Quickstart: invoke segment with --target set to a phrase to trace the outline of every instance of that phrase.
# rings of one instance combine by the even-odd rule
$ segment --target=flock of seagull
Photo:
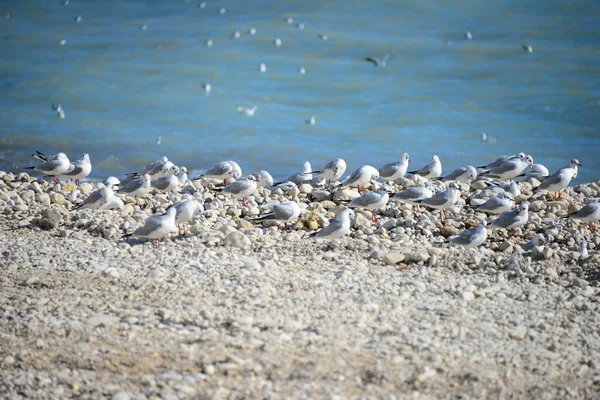
[[[324,228],[309,235],[319,238],[337,239],[350,234],[355,215],[353,208],[371,211],[373,224],[378,221],[377,212],[391,200],[412,205],[414,213],[422,212],[421,206],[439,211],[441,222],[446,218],[446,210],[456,205],[462,190],[474,191],[468,201],[475,210],[497,217],[490,220],[484,220],[449,239],[449,243],[473,249],[486,241],[488,228],[511,229],[514,237],[516,228],[522,227],[529,221],[529,203],[525,200],[515,205],[515,198],[522,194],[515,180],[533,177],[541,182],[533,192],[554,192],[554,200],[562,199],[562,192],[577,175],[580,164],[576,158],[552,174],[542,164],[534,164],[532,156],[522,153],[501,157],[486,165],[476,168],[471,165],[459,168],[444,177],[442,173],[442,163],[437,155],[433,156],[430,163],[417,170],[409,170],[410,156],[404,152],[397,161],[378,168],[365,164],[344,178],[347,163],[341,158],[330,161],[322,169],[314,170],[309,162],[305,162],[302,172],[293,174],[277,183],[267,171],[261,170],[243,177],[241,167],[235,161],[229,160],[216,163],[202,174],[190,180],[185,167],[178,167],[166,157],[156,160],[138,172],[129,174],[122,180],[110,176],[73,209],[123,209],[123,197],[141,198],[154,191],[170,195],[199,179],[203,186],[241,200],[243,208],[247,206],[246,200],[260,187],[281,188],[284,192],[305,183],[320,188],[329,188],[331,192],[341,187],[356,188],[351,197],[343,206]],[[142,226],[126,236],[154,239],[157,248],[160,239],[169,234],[177,224],[180,234],[185,234],[185,224],[199,211],[204,211],[203,205],[191,197],[174,203],[165,213],[149,217]],[[92,167],[89,155],[85,154],[72,163],[64,152],[48,157],[38,151],[33,156],[42,163],[26,168],[45,174],[45,178],[69,179],[77,184],[91,173]],[[277,204],[267,204],[271,212],[253,219],[256,223],[267,220],[283,221],[286,231],[291,222],[299,218],[303,211],[301,205],[294,201],[285,201]],[[592,224],[600,219],[600,204],[596,199],[579,210],[564,217],[588,223],[590,231],[596,229]],[[413,182],[399,191],[391,192],[392,182],[400,180],[409,173]],[[476,183],[492,192],[491,197],[477,196]],[[366,191],[367,187],[388,189]],[[433,185],[432,181],[443,181],[442,185]],[[74,201],[79,192],[74,190]],[[441,186],[446,190],[435,191]]]

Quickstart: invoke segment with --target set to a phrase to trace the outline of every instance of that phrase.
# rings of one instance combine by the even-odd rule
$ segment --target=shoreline
[[[589,246],[589,258],[582,260],[575,249],[582,224],[552,227],[543,221],[599,195],[598,184],[586,184],[570,190],[564,203],[544,202],[544,208],[533,212],[534,232],[548,225],[546,250],[521,251],[530,234],[523,228],[515,239],[503,231],[490,233],[481,250],[473,251],[448,246],[441,229],[462,228],[467,218],[451,210],[452,218],[427,237],[427,221],[417,219],[417,225],[384,228],[392,219],[405,220],[411,206],[396,206],[381,210],[381,221],[372,226],[365,212],[358,211],[352,236],[331,242],[306,239],[302,230],[285,234],[277,224],[267,228],[248,223],[246,216],[268,199],[283,200],[288,195],[257,193],[244,210],[231,198],[200,194],[220,204],[193,219],[189,234],[180,239],[173,233],[157,250],[148,242],[118,240],[125,225],[131,230],[141,223],[135,216],[149,208],[158,212],[168,205],[160,196],[152,196],[150,208],[129,202],[135,211],[129,216],[120,211],[66,211],[71,205],[67,194],[52,197],[50,206],[24,194],[32,183],[19,181],[15,187],[5,181],[0,187],[1,266],[0,393],[3,397],[102,397],[115,399],[221,397],[274,398],[374,396],[384,398],[498,397],[503,398],[591,398],[600,391],[598,305],[599,236],[585,231]],[[57,226],[46,231],[38,226],[44,209],[51,209],[60,216]],[[327,217],[332,205],[322,200],[318,215]],[[38,183],[42,191],[56,192],[52,185]]]

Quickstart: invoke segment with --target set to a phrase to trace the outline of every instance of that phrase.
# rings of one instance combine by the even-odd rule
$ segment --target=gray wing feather
[[[441,192],[430,198],[422,200],[422,204],[427,205],[436,206],[440,206],[448,202],[448,199],[447,192]]]
[[[161,218],[153,217],[151,217],[145,221],[147,222],[142,226],[136,229],[133,233],[134,236],[146,236],[148,235],[157,229],[162,226],[162,222]]]
[[[320,237],[327,236],[331,234],[342,227],[342,223],[334,219],[330,221],[329,225],[323,228],[318,232],[317,232],[316,236]]]
[[[278,219],[285,220],[289,219],[294,213],[293,207],[277,204],[273,206],[273,212],[274,218]]]
[[[169,185],[170,183],[170,179],[168,178],[160,178],[154,181],[153,181],[151,185],[157,189],[162,190],[166,189]]]
[[[509,226],[514,223],[519,214],[519,210],[517,209],[515,210],[503,213],[495,220],[492,222],[492,226],[496,227],[505,228]]]
[[[220,162],[212,166],[209,170],[204,173],[204,175],[223,175],[227,173],[232,171],[233,167],[228,163],[224,162]]]
[[[539,190],[541,189],[545,189],[551,185],[554,185],[559,183],[563,180],[562,171],[560,171],[550,176],[546,179],[539,185],[537,189]]]
[[[430,174],[432,166],[430,164],[423,167],[416,172],[417,175],[426,175]]]
[[[398,170],[400,166],[400,163],[393,163],[385,165],[379,170],[380,176],[385,177],[394,175]]]
[[[378,193],[374,192],[368,192],[363,195],[354,199],[349,203],[349,207],[364,207],[372,204],[378,202],[381,198],[381,197]]]
[[[73,168],[70,170],[62,174],[64,176],[75,176],[81,173],[83,169],[81,166],[74,166],[73,164]]]
[[[359,168],[359,170],[354,171],[351,175],[344,183],[344,185],[348,185],[353,183],[357,181],[360,177],[360,173],[362,172]]]
[[[119,187],[119,192],[124,193],[131,193],[140,188],[143,184],[143,179],[137,178],[133,180],[124,185]]]
[[[78,206],[80,207],[86,205],[92,204],[102,199],[102,192],[101,190],[97,190],[93,192]]]

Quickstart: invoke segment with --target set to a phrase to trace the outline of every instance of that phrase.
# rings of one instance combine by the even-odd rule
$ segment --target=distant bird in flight
[[[386,65],[387,60],[389,59],[391,55],[390,53],[386,53],[381,60],[378,58],[369,56],[365,58],[365,60],[371,62],[377,67],[385,67]]]

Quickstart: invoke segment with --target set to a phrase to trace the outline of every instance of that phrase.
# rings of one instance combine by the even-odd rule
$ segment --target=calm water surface
[[[0,3],[0,168],[17,171],[33,162],[30,153],[38,149],[48,154],[64,150],[73,160],[87,151],[92,158],[95,178],[126,173],[164,155],[191,170],[201,170],[222,159],[238,159],[246,173],[267,168],[277,180],[299,170],[306,159],[318,167],[337,156],[346,159],[350,171],[364,164],[380,165],[397,160],[402,152],[410,153],[413,168],[426,164],[434,153],[439,154],[446,172],[466,164],[480,165],[501,155],[524,151],[553,171],[577,157],[583,165],[577,181],[584,182],[600,180],[600,3],[585,1],[497,1],[492,5],[472,0],[444,1],[209,1],[203,9],[198,1],[163,1],[71,0],[66,7],[58,0],[13,0]],[[393,53],[385,68],[377,68],[363,59],[367,55],[381,56],[387,52]],[[259,107],[253,118],[238,113],[237,106]],[[57,118],[50,106],[61,103],[67,115],[63,121]],[[523,42],[534,46],[531,55],[521,49]],[[201,83],[209,82],[213,90],[206,96]],[[481,141],[482,132],[495,139],[494,143]],[[262,61],[268,66],[264,74],[257,69]],[[282,39],[282,47],[273,45],[274,38]],[[465,40],[465,31],[472,31],[472,40]],[[317,124],[304,123],[313,114]],[[232,38],[235,31],[243,33],[239,39]],[[253,26],[257,35],[246,33]],[[302,31],[295,22],[306,25]],[[212,48],[204,42],[213,39]]]

